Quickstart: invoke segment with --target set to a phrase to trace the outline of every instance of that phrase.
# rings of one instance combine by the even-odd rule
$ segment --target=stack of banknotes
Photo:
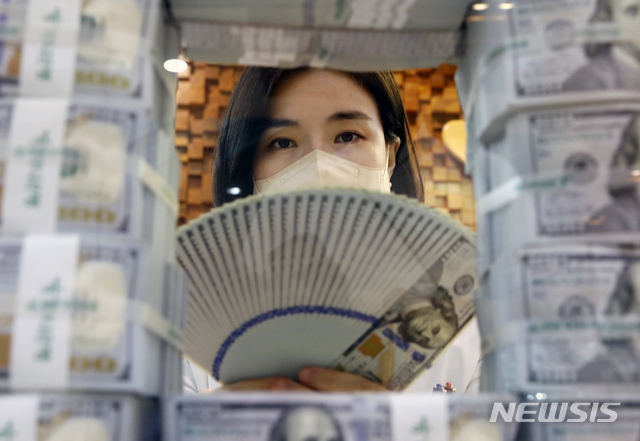
[[[185,349],[187,355],[223,383],[277,375],[295,377],[302,367],[310,365],[326,366],[362,375],[393,390],[402,390],[434,361],[474,315],[472,292],[476,286],[474,237],[467,229],[435,210],[404,197],[350,189],[313,188],[284,194],[252,196],[215,209],[179,229],[177,255],[191,282]]]
[[[515,398],[508,395],[479,395],[457,396],[414,394],[325,395],[257,394],[213,394],[211,395],[178,397],[165,403],[164,436],[165,441],[218,441],[253,440],[257,441],[304,440],[420,441],[427,439],[433,441],[510,441],[516,439],[517,423],[508,423],[499,419],[491,422],[493,410],[496,405],[507,408],[516,404]]]
[[[165,87],[175,87],[173,78],[161,68],[168,55],[175,54],[180,48],[177,28],[165,23],[160,2],[156,0],[93,0],[69,3],[74,13],[80,15],[80,27],[73,32],[60,32],[57,41],[58,46],[76,47],[73,59],[76,68],[68,71],[73,78],[73,93],[106,99],[121,98],[132,98],[140,100],[150,107],[161,108],[160,103],[168,103],[167,97],[157,93],[161,83]],[[16,97],[21,95],[22,71],[31,68],[29,58],[25,56],[33,34],[29,32],[27,24],[32,2],[25,0],[5,0],[0,6],[3,25],[0,29],[0,97]],[[37,4],[45,14],[55,12],[46,8],[49,2],[41,1]],[[58,16],[52,15],[57,19],[64,20]]]
[[[508,11],[489,1],[489,9],[472,14],[467,21],[458,81],[468,123],[470,148],[469,169],[473,174],[478,210],[478,270],[481,281],[477,296],[477,314],[485,348],[481,386],[489,390],[505,390],[559,398],[590,397],[596,399],[637,400],[640,389],[640,187],[640,17],[637,6],[623,1],[569,0],[517,0]]]
[[[80,255],[73,299],[76,305],[71,314],[69,373],[69,388],[75,390],[103,390],[126,391],[153,394],[163,391],[168,381],[176,391],[180,357],[175,348],[166,345],[159,336],[148,330],[143,317],[148,307],[164,316],[178,329],[182,327],[183,294],[185,290],[185,281],[182,270],[167,263],[164,270],[158,270],[150,265],[149,247],[107,237],[89,238],[84,235],[80,245]],[[0,304],[3,314],[0,318],[0,390],[7,390],[10,384],[11,368],[16,366],[11,359],[12,331],[18,300],[16,296],[19,275],[25,262],[22,257],[23,239],[0,237],[0,261],[2,265],[0,276]],[[150,280],[162,277],[163,290],[158,293],[150,289]],[[34,315],[45,312],[34,303],[21,313]],[[168,356],[167,352],[173,354],[168,363],[164,358]]]
[[[115,394],[109,395],[86,394],[78,395],[47,393],[39,395],[16,394],[12,395],[0,395],[0,437],[7,440],[34,441],[62,441],[81,440],[104,441],[155,441],[159,440],[160,426],[158,403],[150,399],[139,399],[132,396]]]
[[[438,65],[453,55],[456,47],[457,31],[471,0],[353,0],[349,1],[319,0],[302,2],[293,0],[230,1],[226,0],[168,0],[176,16],[181,22],[184,34],[189,43],[186,53],[190,58],[214,63],[251,64],[285,67],[310,66],[350,70],[411,69]]]
[[[187,278],[175,261],[175,244],[169,238],[175,234],[180,165],[173,143],[176,77],[162,69],[163,60],[176,57],[181,46],[177,28],[165,20],[160,0],[6,0],[0,7],[0,178],[0,439],[49,440],[158,440],[159,428],[158,397],[181,392],[182,331],[186,314]]]

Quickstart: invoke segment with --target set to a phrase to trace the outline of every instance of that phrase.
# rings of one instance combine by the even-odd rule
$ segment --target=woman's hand
[[[299,382],[287,378],[277,377],[271,377],[260,379],[242,381],[224,386],[217,391],[262,391],[327,392],[382,392],[386,391],[385,387],[357,375],[319,367],[308,367],[301,370],[299,374]]]
[[[357,375],[319,367],[308,367],[301,370],[299,377],[300,383],[312,390],[322,392],[383,392],[387,389],[378,384]]]
[[[291,379],[279,377],[268,377],[268,378],[248,380],[238,382],[223,386],[223,387],[216,390],[221,392],[234,391],[290,391],[309,392],[313,390]]]

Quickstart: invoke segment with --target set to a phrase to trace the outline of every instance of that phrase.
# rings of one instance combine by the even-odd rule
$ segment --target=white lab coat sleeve
[[[439,383],[443,385],[447,382],[451,382],[457,393],[469,393],[478,391],[479,382],[481,351],[481,338],[475,317],[450,344],[448,348],[441,354],[432,367],[419,376],[406,390],[412,392],[425,392],[432,391],[435,385]]]

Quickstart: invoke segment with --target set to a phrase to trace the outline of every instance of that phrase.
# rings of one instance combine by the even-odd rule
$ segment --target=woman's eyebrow
[[[337,112],[328,117],[329,122],[335,121],[346,120],[357,120],[355,119],[373,120],[368,115],[360,111],[340,111],[342,112]]]
[[[267,119],[266,124],[266,129],[284,127],[297,126],[299,125],[298,121],[294,120],[286,119]]]

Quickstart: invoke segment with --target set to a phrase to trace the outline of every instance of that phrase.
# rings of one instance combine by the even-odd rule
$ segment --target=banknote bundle
[[[149,105],[153,104],[157,86],[167,80],[167,73],[161,68],[167,53],[179,51],[178,32],[175,28],[163,25],[161,5],[157,0],[92,0],[86,1],[68,2],[73,8],[70,12],[79,18],[76,25],[59,33],[58,42],[60,46],[71,46],[77,44],[75,59],[71,59],[68,75],[73,77],[73,93],[105,98],[131,98],[143,100]],[[0,31],[0,97],[13,97],[28,93],[20,72],[38,69],[37,63],[29,57],[29,45],[33,43],[34,35],[27,30],[31,14],[38,13],[47,14],[53,19],[64,22],[63,12],[46,1],[6,0],[0,6],[0,13],[3,18],[3,25]]]
[[[499,134],[504,124],[514,112],[528,109],[589,102],[610,102],[636,100],[640,99],[640,18],[626,2],[615,0],[517,0],[511,9],[500,8],[501,0],[486,1],[487,9],[474,12],[465,22],[466,29],[460,49],[460,67],[456,79],[466,119],[472,120],[477,137],[485,142]]]
[[[294,377],[302,367],[310,365],[328,366],[362,375],[395,390],[402,389],[431,364],[474,315],[472,293],[475,286],[475,247],[473,234],[436,211],[403,197],[348,189],[318,188],[274,195],[256,195],[215,209],[179,229],[177,240],[177,255],[191,282],[184,353],[224,383],[275,375]]]
[[[159,173],[168,187],[177,188],[179,177],[179,162],[170,145],[160,145],[163,135],[155,128],[155,124],[147,115],[143,107],[131,102],[112,101],[103,103],[85,98],[74,98],[68,107],[57,199],[57,231],[117,235],[136,240],[148,240],[154,224],[154,207],[156,203],[168,204],[157,196],[157,191],[144,182],[140,170],[141,163]],[[5,171],[0,174],[0,187],[4,189],[9,172],[6,168],[8,155],[29,154],[10,147],[11,132],[20,129],[20,122],[13,109],[21,103],[14,99],[0,99],[0,168]],[[4,222],[5,212],[0,217],[0,225]],[[171,230],[165,229],[164,234],[170,234]]]
[[[592,0],[561,1],[519,0],[509,10],[489,1],[487,10],[472,14],[467,21],[458,81],[470,142],[469,169],[473,175],[478,209],[478,271],[480,282],[476,295],[476,310],[484,347],[481,389],[516,392],[553,399],[587,398],[633,402],[640,392],[640,362],[636,356],[640,339],[638,248],[640,241],[640,201],[638,194],[640,119],[640,71],[638,14],[624,2]]]
[[[364,71],[386,69],[408,69],[439,65],[443,61],[452,57],[455,51],[458,27],[470,2],[466,0],[358,0],[348,1],[320,0],[307,2],[270,0],[256,2],[248,0],[230,2],[225,0],[169,0],[172,10],[181,23],[185,37],[188,41],[187,54],[190,58],[215,63],[276,66],[284,68],[305,66]]]
[[[484,285],[478,290],[478,318],[489,355],[484,356],[485,386],[492,390],[543,391],[557,397],[574,397],[586,388],[595,396],[608,397],[612,392],[623,398],[638,396],[640,374],[640,362],[635,356],[640,335],[638,300],[640,273],[636,272],[640,205],[637,194],[637,148],[640,132],[638,105],[631,103],[612,103],[607,105],[548,108],[517,114],[506,124],[503,137],[478,149],[474,159],[474,179],[479,207],[479,269]]]
[[[164,421],[164,433],[166,441],[236,441],[245,440],[266,441],[315,439],[381,441],[414,441],[428,439],[432,441],[463,441],[471,439],[485,441],[514,441],[518,425],[501,422],[489,422],[495,402],[504,406],[517,401],[508,395],[447,396],[443,395],[409,394],[330,395],[250,394],[235,395],[221,393],[205,396],[183,396],[169,401],[165,404]]]
[[[178,209],[177,196],[181,168],[170,134],[174,128],[176,77],[162,69],[162,61],[176,57],[180,47],[178,29],[164,19],[160,0],[6,0],[0,7],[0,189],[0,424],[6,439],[24,439],[24,433],[33,433],[33,439],[88,439],[123,440],[158,439],[158,407],[148,398],[178,393],[181,389],[182,331],[185,327],[187,278],[175,261],[174,235]],[[32,412],[5,412],[24,392],[53,391],[52,397],[29,396]],[[154,416],[145,427],[140,426],[142,413]]]
[[[66,394],[49,393],[38,395],[24,395],[20,394],[0,396],[0,436],[7,440],[34,441],[65,441],[90,439],[97,441],[154,441],[159,439],[160,423],[158,413],[158,403],[153,400],[124,395]]]
[[[100,390],[131,391],[149,394],[159,394],[166,387],[174,391],[181,390],[178,383],[180,355],[177,349],[167,344],[150,322],[158,314],[165,316],[175,329],[183,329],[183,307],[186,288],[184,275],[179,268],[169,265],[163,268],[155,268],[151,265],[148,247],[101,238],[97,239],[83,239],[80,245],[73,295],[69,304],[49,305],[51,310],[67,308],[70,312],[68,339],[69,352],[68,369],[68,388],[76,390]],[[24,316],[38,317],[45,312],[46,303],[31,301],[23,308],[18,308],[19,300],[16,296],[21,265],[25,265],[22,239],[0,238],[0,259],[2,266],[0,285],[0,389],[6,389],[12,385],[12,377],[20,367],[19,359],[13,360],[11,355],[19,351],[30,351],[29,347],[13,348],[17,332],[15,311]],[[151,282],[159,274],[164,274],[162,291],[150,290]]]

